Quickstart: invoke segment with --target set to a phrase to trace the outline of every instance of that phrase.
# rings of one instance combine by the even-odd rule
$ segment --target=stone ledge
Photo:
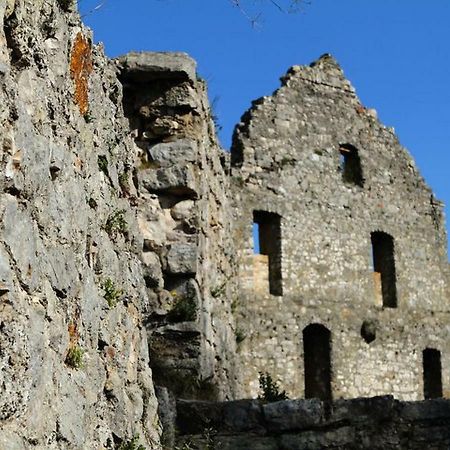
[[[196,79],[196,63],[190,56],[185,53],[159,52],[132,52],[115,59],[121,73],[120,77],[127,81],[140,82],[146,82],[161,79],[171,79],[183,81],[190,81],[194,82]]]

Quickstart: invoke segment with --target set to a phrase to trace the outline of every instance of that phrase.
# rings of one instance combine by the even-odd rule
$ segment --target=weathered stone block
[[[198,184],[192,166],[189,165],[185,166],[176,166],[167,168],[155,169],[149,169],[139,172],[139,178],[143,188],[150,192],[165,192],[176,195],[192,198],[197,198],[198,194]]]
[[[167,254],[167,265],[166,269],[168,273],[175,274],[195,274],[197,271],[197,244],[192,244],[180,243],[178,244],[173,244]]]
[[[396,412],[397,403],[392,396],[387,396],[383,397],[365,398],[347,400],[338,400],[334,402],[331,411],[331,416],[328,421],[329,423],[345,421],[349,421],[353,423],[368,421],[372,422],[390,420]]]
[[[186,139],[182,139],[173,142],[165,143],[160,143],[150,148],[149,153],[152,160],[156,162],[163,168],[172,166],[178,164],[183,165],[189,162],[194,162],[198,157],[198,147],[196,142]]]
[[[143,272],[147,287],[162,288],[164,284],[163,276],[162,271],[160,259],[156,253],[152,252],[142,252]]]
[[[190,200],[186,200],[177,203],[171,210],[172,217],[176,220],[181,220],[188,221],[195,214],[194,209],[195,205],[194,201]]]
[[[309,431],[299,434],[285,434],[280,437],[278,449],[283,450],[317,450],[334,449],[338,448],[341,449],[360,448],[355,445],[355,433],[353,427],[343,427],[335,430],[325,431],[318,430],[314,431]]]
[[[400,414],[403,419],[416,421],[445,419],[450,423],[450,403],[448,400],[440,399],[435,399],[422,402],[408,402],[402,403],[402,406]]]
[[[235,436],[221,435],[214,438],[215,448],[223,450],[281,450],[276,438],[272,437],[263,437],[252,435],[241,435]]]
[[[237,431],[248,431],[264,433],[262,406],[260,400],[243,400],[228,403],[224,403],[223,410],[223,427],[228,430]]]
[[[142,82],[146,82],[161,78],[165,79],[196,80],[196,62],[185,53],[147,52],[131,52],[117,59],[118,65],[123,68],[127,80]]]
[[[267,429],[271,432],[280,432],[305,429],[320,425],[324,419],[324,410],[323,403],[317,399],[309,400],[290,400],[267,404],[263,406],[264,417],[267,425]]]

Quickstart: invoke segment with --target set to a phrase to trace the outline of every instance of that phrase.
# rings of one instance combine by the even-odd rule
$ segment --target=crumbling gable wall
[[[420,175],[410,155],[399,143],[393,131],[379,123],[374,111],[364,107],[332,57],[325,55],[309,67],[293,67],[282,79],[282,87],[272,96],[256,100],[236,128],[232,150],[232,198],[234,202],[234,238],[238,254],[238,277],[240,285],[238,327],[247,331],[239,350],[243,377],[243,396],[256,395],[258,388],[258,371],[269,371],[293,397],[303,396],[305,388],[303,331],[309,324],[321,324],[331,332],[332,395],[336,398],[392,394],[402,399],[423,399],[422,352],[427,346],[442,351],[444,388],[448,396],[450,385],[447,323],[450,318],[446,280],[447,265],[445,229],[442,208]],[[280,247],[282,295],[270,294],[267,259],[254,254],[252,232],[255,210],[281,216]]]

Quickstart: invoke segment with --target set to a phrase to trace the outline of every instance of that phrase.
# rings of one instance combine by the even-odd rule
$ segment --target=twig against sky
[[[86,12],[80,16],[83,18],[99,10],[105,6],[108,0],[101,0],[97,5]],[[78,3],[81,4],[83,3],[83,0],[79,0]]]
[[[258,2],[255,0],[229,0],[234,7],[238,8],[245,17],[251,22],[252,26],[257,26],[262,15],[262,13],[260,12],[254,15],[251,14],[245,4],[254,3],[252,4],[261,3],[269,3],[281,12],[284,13],[289,13],[298,12],[302,5],[309,4],[309,0],[261,0]]]

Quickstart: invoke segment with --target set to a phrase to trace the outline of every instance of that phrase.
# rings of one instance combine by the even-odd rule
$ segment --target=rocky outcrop
[[[142,312],[148,309],[149,302],[138,252],[138,227],[135,213],[131,206],[134,190],[131,182],[124,188],[134,161],[133,146],[121,106],[121,86],[116,77],[115,68],[104,55],[101,47],[92,45],[91,35],[67,2],[48,0],[0,1],[0,13],[3,23],[0,33],[0,152],[0,211],[1,219],[0,244],[0,449],[112,449],[136,439],[148,448],[157,448],[159,440],[157,408],[148,356],[147,339]]]

